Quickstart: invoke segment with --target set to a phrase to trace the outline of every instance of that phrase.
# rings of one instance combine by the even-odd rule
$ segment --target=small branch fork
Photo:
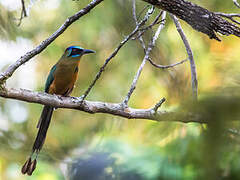
[[[129,100],[136,87],[136,85],[140,76],[144,66],[147,60],[149,59],[150,53],[155,45],[157,39],[159,35],[165,24],[163,23],[161,24],[160,24],[155,34],[151,40],[150,41],[148,45],[148,47],[145,53],[145,55],[141,64],[134,78],[129,91],[128,92],[123,102],[123,106],[126,107],[127,107]],[[166,17],[166,12],[163,12],[162,17],[162,21],[164,21]]]
[[[138,35],[138,36],[132,40],[138,39],[140,43],[143,48],[145,53],[146,53],[146,47],[145,43],[143,39],[143,34],[147,29],[151,28],[155,25],[158,24],[158,21],[161,16],[163,12],[162,10],[159,14],[151,24],[146,28],[145,29],[142,33],[139,30]],[[179,62],[173,64],[167,65],[159,65],[152,61],[152,60],[149,56],[148,60],[154,67],[162,69],[166,69],[174,67],[178,65],[182,64],[188,60],[189,59],[185,59]],[[136,25],[138,22],[136,15],[136,4],[135,0],[131,1],[134,3],[132,4],[133,10],[133,20],[134,18]],[[160,22],[162,22],[161,20]]]
[[[21,0],[22,7],[20,19],[19,17],[19,23],[16,25],[20,26],[23,19],[23,18],[27,17],[27,14],[25,5],[25,1],[23,0]]]
[[[85,92],[83,96],[82,97],[82,102],[85,99],[93,87],[96,83],[97,81],[100,77],[102,73],[105,69],[107,65],[111,60],[111,59],[115,57],[119,51],[125,44],[127,42],[138,32],[139,32],[140,28],[144,25],[149,18],[150,14],[151,16],[151,11],[150,13],[147,13],[142,21],[138,24],[137,24],[135,29],[127,36],[125,38],[118,46],[110,56],[106,59],[104,64],[103,65],[100,69],[95,78],[89,87]]]
[[[163,69],[169,68],[183,63],[189,59],[186,59],[177,63],[170,65],[164,66],[155,64],[151,59],[150,57],[150,53],[154,47],[155,45],[155,43],[158,38],[161,31],[164,27],[166,15],[166,12],[162,10],[152,23],[147,27],[149,28],[145,28],[145,32],[148,29],[152,28],[155,24],[157,24],[159,18],[162,16],[162,18],[160,22],[162,22],[159,26],[155,34],[151,40],[149,42],[147,49],[144,41],[143,36],[144,31],[142,32],[139,31],[138,34],[137,38],[142,46],[144,50],[145,54],[145,56],[143,59],[142,63],[139,68],[134,78],[129,91],[128,92],[125,98],[122,103],[125,108],[128,106],[128,101],[129,103],[130,98],[136,87],[137,82],[140,77],[142,70],[147,60],[155,67]],[[131,1],[133,2],[132,7],[133,5],[133,19],[134,19],[136,24],[138,24],[137,18],[136,15],[136,4],[135,0]],[[160,102],[155,105],[155,112],[160,107],[163,102],[165,102],[165,98],[163,98]]]

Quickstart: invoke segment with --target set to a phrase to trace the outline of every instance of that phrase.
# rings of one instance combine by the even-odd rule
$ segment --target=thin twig
[[[166,100],[167,99],[163,98],[151,109],[155,112],[153,113],[157,113],[158,110],[161,106]]]
[[[4,83],[8,78],[12,76],[12,75],[15,71],[18,68],[23,64],[30,60],[33,57],[40,53],[50,44],[59,36],[73,23],[83,16],[87,14],[92,9],[104,0],[93,0],[92,2],[88,4],[85,8],[82,9],[78,12],[72,16],[68,18],[67,19],[56,32],[55,32],[49,37],[45,40],[43,41],[35,48],[19,58],[14,64],[10,65],[6,71],[1,73],[0,76],[0,84]]]
[[[161,21],[158,21],[158,20],[161,16],[163,12],[162,10],[156,17],[154,21],[149,25],[143,28],[141,28],[139,32],[137,37],[132,38],[133,40],[138,39],[139,39],[140,36],[144,36],[143,35],[146,31],[150,29],[155,25],[162,23],[164,23],[165,20]]]
[[[132,1],[133,5],[132,4],[133,12],[133,18],[137,26],[138,22],[136,15],[136,4],[135,0]],[[138,36],[138,38],[140,43],[143,47],[144,51],[146,51],[146,49],[143,37],[142,36],[140,30],[138,33],[139,38]]]
[[[195,63],[192,50],[191,49],[190,45],[186,37],[179,21],[178,20],[174,15],[170,14],[176,26],[177,30],[179,33],[182,39],[184,44],[189,58],[191,70],[191,75],[192,87],[192,91],[194,99],[196,99],[197,101],[198,93],[198,85],[196,69]]]
[[[155,34],[151,40],[150,41],[144,57],[142,62],[134,78],[129,91],[128,92],[122,104],[123,104],[124,107],[127,107],[128,103],[129,100],[136,87],[137,82],[141,74],[143,68],[146,62],[149,58],[150,53],[155,45],[157,38],[158,38],[161,31],[164,27],[165,24],[160,24]],[[162,16],[162,20],[164,20],[166,16],[166,12],[163,12]]]
[[[159,65],[153,62],[150,57],[148,59],[151,64],[157,68],[164,69],[171,68],[183,63],[187,61],[188,59],[188,58],[179,62],[173,64],[167,65]],[[146,47],[145,43],[143,39],[143,32],[142,34],[139,30],[137,38],[135,39],[138,39],[143,48],[145,53],[146,53]],[[136,25],[138,22],[137,23],[136,11],[136,4],[135,0],[132,0],[133,13],[133,17],[135,21]],[[163,12],[162,10],[159,14],[151,24],[149,27],[151,27],[156,24],[156,23],[162,14]]]
[[[149,11],[148,12],[145,16],[143,20],[138,24],[137,25],[135,29],[126,37],[125,38],[114,51],[105,61],[105,62],[96,75],[95,78],[88,88],[84,93],[82,97],[82,102],[85,99],[93,87],[96,83],[97,81],[100,77],[102,73],[105,69],[105,68],[112,58],[114,58],[118,52],[126,42],[127,42],[139,31],[140,27],[144,25],[149,18],[149,16],[153,13]]]
[[[142,9],[138,15],[139,16],[135,18],[140,19],[141,16],[145,10],[151,6],[152,5],[147,4],[149,5],[145,5],[143,9]]]
[[[157,68],[164,69],[172,68],[178,65],[182,64],[190,59],[188,59],[188,58],[183,60],[176,63],[175,63],[168,65],[161,65],[157,64],[150,59],[152,58],[150,58],[148,59],[151,64],[155,67]]]
[[[126,36],[124,40],[120,42],[120,44],[118,46],[113,52],[105,61],[105,62],[96,75],[95,78],[86,91],[85,90],[83,97],[82,95],[82,100],[84,100],[87,96],[100,77],[102,73],[105,69],[107,65],[110,61],[113,57],[114,58],[119,51],[129,39],[135,35],[139,30],[139,27],[141,26],[137,26],[128,36]]]
[[[138,34],[137,38],[142,46],[144,50],[145,54],[146,52],[146,47],[145,43],[143,39],[143,32],[141,33],[142,32],[138,32]],[[153,108],[154,113],[157,113],[158,108],[165,102],[165,98],[162,98]],[[133,5],[133,17],[135,21],[136,25],[138,22],[137,23],[136,12],[136,4],[135,0],[131,1],[133,2],[132,7]],[[156,23],[162,14],[163,12],[162,10],[157,17],[156,19],[155,17],[155,19],[151,25],[153,26],[155,23],[156,25]],[[150,60],[152,62],[150,59],[151,59],[150,56],[148,60]]]
[[[240,18],[240,14],[236,13],[230,13],[230,14],[219,12],[215,12],[215,14],[219,15],[228,19],[235,23],[240,25],[240,21],[235,20],[234,18]]]
[[[18,22],[17,26],[20,26],[23,19],[23,18],[27,17],[27,14],[25,5],[25,1],[23,0],[21,0],[22,7],[20,19],[19,17],[19,24]]]
[[[240,4],[236,1],[238,0],[233,0],[234,4],[239,8],[240,8]]]

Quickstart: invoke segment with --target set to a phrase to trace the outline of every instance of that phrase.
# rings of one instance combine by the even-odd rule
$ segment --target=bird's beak
[[[84,49],[84,54],[93,53],[95,53],[95,51],[87,49]]]

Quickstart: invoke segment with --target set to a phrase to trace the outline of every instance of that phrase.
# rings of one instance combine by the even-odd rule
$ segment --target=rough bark
[[[236,25],[224,19],[220,16],[200,6],[188,1],[184,0],[142,0],[149,3],[153,5],[158,8],[162,9],[168,12],[173,14],[186,22],[196,30],[201,32],[209,36],[210,39],[215,39],[219,41],[222,41],[217,37],[216,33],[219,33],[223,35],[234,35],[238,37],[240,37],[240,28]]]

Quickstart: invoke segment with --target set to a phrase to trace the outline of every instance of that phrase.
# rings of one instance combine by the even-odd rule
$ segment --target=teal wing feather
[[[45,92],[47,92],[48,93],[50,85],[51,85],[54,79],[54,73],[56,69],[56,67],[58,66],[54,65],[51,70],[46,81],[45,86]]]

